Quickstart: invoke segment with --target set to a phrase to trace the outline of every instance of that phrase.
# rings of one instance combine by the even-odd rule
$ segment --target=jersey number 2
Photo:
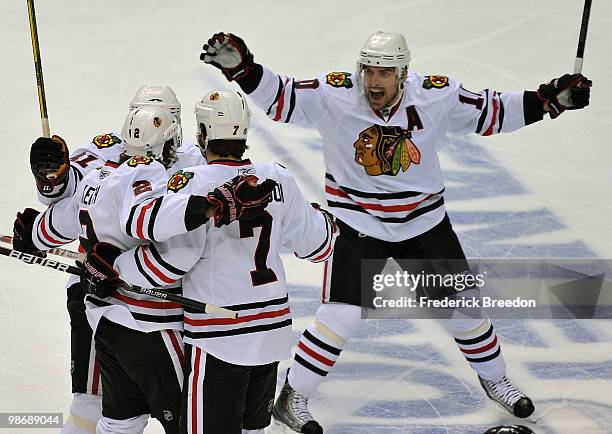
[[[277,281],[277,277],[273,270],[267,267],[267,258],[270,248],[270,240],[273,218],[271,214],[265,211],[262,215],[255,219],[247,221],[239,221],[240,229],[240,238],[247,238],[254,237],[254,228],[261,227],[261,230],[254,257],[255,266],[255,270],[250,271],[253,286],[257,286]]]

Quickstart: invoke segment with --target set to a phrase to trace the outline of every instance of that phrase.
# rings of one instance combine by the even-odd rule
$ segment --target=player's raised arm
[[[254,58],[243,39],[231,33],[215,33],[204,46],[200,59],[209,64],[219,69],[229,81],[235,81],[250,98],[274,121],[304,125],[314,125],[323,117],[327,109],[326,96],[322,82],[318,78],[298,81],[294,78],[277,74],[260,64],[254,62]]]
[[[540,85],[537,91],[520,91],[503,93],[490,89],[485,89],[479,92],[472,92],[453,80],[443,76],[427,76],[422,84],[424,88],[430,88],[424,92],[447,92],[446,98],[450,130],[459,133],[469,133],[474,132],[484,136],[488,136],[503,132],[511,132],[541,120],[547,112],[553,120],[566,110],[581,109],[589,105],[590,89],[592,82],[580,74],[566,75],[552,80],[548,83]]]

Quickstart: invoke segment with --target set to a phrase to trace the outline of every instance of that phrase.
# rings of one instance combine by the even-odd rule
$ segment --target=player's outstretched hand
[[[51,138],[40,137],[32,144],[30,152],[30,163],[32,172],[36,180],[38,189],[42,194],[52,192],[55,187],[62,184],[67,181],[70,162],[69,159],[69,151],[65,141],[59,136],[55,135]]]
[[[572,110],[581,109],[589,105],[590,89],[592,85],[592,81],[588,79],[581,74],[566,74],[545,84],[540,85],[537,92],[538,97],[543,101],[545,110],[549,112],[550,117],[554,119],[566,110]]]
[[[213,211],[215,227],[220,227],[231,223],[236,220],[248,220],[256,218],[264,212],[265,208],[272,200],[272,193],[277,184],[274,180],[267,179],[262,184],[257,184],[258,178],[252,175],[248,176],[238,176],[211,191],[206,197],[210,207]]]
[[[105,298],[111,295],[117,289],[119,280],[119,274],[113,267],[115,260],[122,252],[119,248],[109,243],[103,242],[97,242],[93,246],[87,253],[86,259],[82,263],[77,261],[77,265],[82,269],[81,281],[81,285],[84,292],[95,295],[101,298]]]
[[[254,69],[254,58],[243,40],[239,37],[230,33],[215,33],[203,47],[203,52],[200,56],[201,60],[221,70],[228,81],[239,80],[247,76]]]
[[[25,208],[22,212],[18,212],[14,221],[12,245],[15,250],[26,253],[44,257],[46,255],[37,249],[33,243],[32,238],[33,225],[36,218],[40,213],[36,210],[31,208]]]

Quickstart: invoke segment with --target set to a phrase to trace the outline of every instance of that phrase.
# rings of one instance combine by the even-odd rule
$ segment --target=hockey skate
[[[277,422],[288,427],[295,432],[307,434],[322,434],[323,430],[319,423],[313,418],[308,409],[308,398],[293,389],[286,380],[284,385],[273,407],[272,415]]]
[[[505,377],[497,381],[487,381],[479,377],[480,383],[489,398],[497,403],[510,413],[519,418],[528,418],[533,414],[535,409],[531,399],[520,391]]]

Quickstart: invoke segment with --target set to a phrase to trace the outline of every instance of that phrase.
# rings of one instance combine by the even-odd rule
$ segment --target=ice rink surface
[[[403,31],[412,51],[411,69],[421,73],[449,75],[462,81],[466,89],[532,90],[542,83],[572,70],[583,4],[580,0],[449,1],[415,0],[330,2],[320,0],[304,2],[262,0],[225,2],[116,0],[107,1],[39,0],[36,6],[51,129],[74,146],[98,134],[120,130],[131,97],[142,84],[170,84],[183,104],[183,131],[187,140],[194,136],[193,102],[212,88],[232,87],[217,71],[198,61],[200,47],[214,31],[230,31],[244,37],[256,60],[274,70],[307,80],[322,72],[354,70],[358,51],[367,37],[376,30]],[[447,137],[440,150],[447,188],[447,203],[451,219],[470,257],[509,257],[612,258],[612,173],[610,169],[612,112],[612,1],[594,0],[583,72],[595,82],[589,109],[564,114],[554,122],[548,119],[511,134],[492,137]],[[473,373],[442,326],[434,321],[370,321],[349,344],[310,407],[329,433],[475,433],[513,419],[486,399]],[[612,328],[607,321],[495,321],[512,379],[534,398],[541,420],[531,428],[538,433],[612,433]],[[67,412],[70,402],[68,317],[65,308],[64,275],[0,257],[0,412]],[[15,212],[37,204],[27,159],[31,142],[41,133],[25,0],[3,0],[0,5],[0,36],[2,51],[0,122],[2,193],[0,197],[0,232],[10,232]],[[278,160],[294,172],[309,199],[322,202],[323,168],[317,131],[271,123],[256,109],[250,141],[253,160]],[[287,258],[296,336],[309,323],[318,303],[322,268]],[[158,423],[150,423],[146,433],[162,433]]]

